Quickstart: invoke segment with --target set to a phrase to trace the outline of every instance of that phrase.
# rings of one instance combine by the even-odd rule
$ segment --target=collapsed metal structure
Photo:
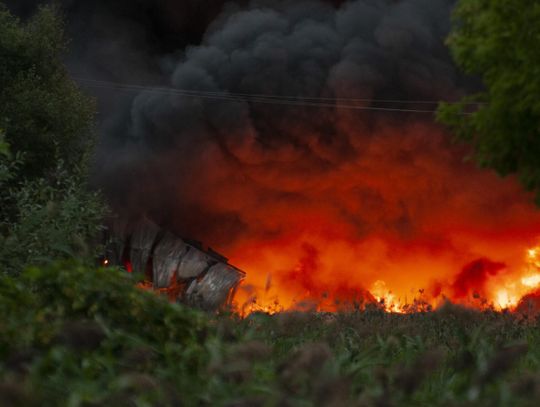
[[[137,221],[119,220],[114,221],[110,229],[110,234],[107,247],[107,258],[110,264],[125,266],[129,271],[145,274],[149,285],[154,289],[166,292],[171,299],[196,307],[211,311],[218,310],[230,305],[235,292],[241,282],[245,277],[245,273],[228,263],[228,259],[209,248],[205,249],[199,242],[182,239],[167,231],[145,218]]]

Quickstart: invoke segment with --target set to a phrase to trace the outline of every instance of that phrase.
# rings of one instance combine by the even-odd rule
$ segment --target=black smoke
[[[129,106],[129,113],[110,130],[110,140],[122,140],[120,144],[104,144],[105,149],[100,151],[101,183],[122,209],[134,205],[161,221],[172,225],[183,234],[199,234],[208,239],[220,242],[233,238],[252,227],[243,215],[243,206],[215,204],[246,182],[261,203],[279,200],[302,201],[307,199],[301,190],[306,178],[316,179],[361,156],[371,136],[378,136],[380,121],[398,128],[424,118],[404,113],[376,114],[372,112],[227,102],[157,94],[150,91],[140,93]],[[229,6],[209,25],[198,45],[190,45],[162,58],[161,75],[172,88],[200,91],[326,98],[362,98],[364,106],[418,109],[427,109],[425,104],[379,104],[376,100],[426,100],[457,99],[460,81],[443,41],[449,30],[449,17],[454,1],[440,0],[376,1],[363,0],[344,3],[340,6],[318,1],[254,1],[246,6]],[[407,234],[412,227],[405,208],[391,221],[399,232]],[[266,171],[269,179],[254,179],[253,172]],[[211,175],[215,166],[219,166],[224,176]],[[118,156],[128,160],[127,166],[119,165]],[[231,190],[223,191],[221,183],[229,184]],[[222,196],[212,196],[211,189]]]
[[[434,109],[436,105],[376,102],[380,100],[428,101],[455,99],[462,93],[463,80],[459,77],[443,42],[449,31],[453,0],[272,1],[268,0],[238,1],[93,1],[60,1],[67,20],[73,50],[67,61],[73,76],[122,83],[157,85],[198,91],[328,98],[361,98],[360,106],[400,109]],[[399,130],[421,121],[432,122],[432,115],[382,112],[236,102],[149,92],[119,91],[107,86],[91,90],[100,102],[101,138],[96,158],[95,179],[119,213],[146,213],[159,222],[169,224],[179,233],[222,243],[254,227],[243,215],[244,205],[224,203],[237,193],[243,196],[245,184],[257,198],[244,197],[250,206],[279,201],[300,205],[306,200],[302,188],[364,155],[373,138],[380,137],[381,125]],[[406,202],[399,202],[385,225],[403,236],[415,232]],[[373,198],[383,206],[388,204],[377,190],[362,187],[359,196],[369,205]],[[358,225],[359,234],[368,233],[371,226],[343,207],[341,216]],[[22,17],[34,9],[37,1],[16,1],[11,5]],[[414,153],[400,145],[408,142],[404,136],[394,154],[414,165]],[[263,228],[266,234],[280,233],[280,227]]]

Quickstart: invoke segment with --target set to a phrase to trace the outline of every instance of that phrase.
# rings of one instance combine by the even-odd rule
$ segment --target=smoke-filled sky
[[[404,298],[421,288],[459,299],[475,291],[489,297],[489,278],[500,278],[499,284],[521,271],[524,250],[535,241],[540,225],[540,216],[514,179],[503,179],[466,161],[467,148],[451,144],[451,136],[433,121],[433,114],[343,109],[333,106],[293,106],[179,96],[176,92],[115,89],[93,89],[100,101],[101,138],[96,157],[95,178],[119,213],[144,213],[183,236],[199,239],[223,252],[248,273],[248,282],[257,287],[272,283],[271,293],[284,302],[383,286]],[[477,84],[460,76],[444,44],[454,0],[248,1],[63,1],[73,48],[67,64],[75,77],[131,84],[157,85],[186,90],[326,99],[330,104],[432,111],[436,106],[418,101],[456,100]],[[36,1],[16,1],[18,13],[27,14]]]

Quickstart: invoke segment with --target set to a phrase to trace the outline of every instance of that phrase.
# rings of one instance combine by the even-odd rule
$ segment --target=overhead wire
[[[359,110],[395,112],[426,113],[435,114],[436,110],[382,106],[376,106],[356,105],[351,103],[365,103],[367,102],[381,104],[429,104],[438,105],[439,101],[424,101],[354,98],[338,98],[316,97],[240,93],[207,91],[182,89],[170,87],[138,85],[84,78],[78,77],[73,78],[81,85],[94,88],[113,89],[123,91],[134,91],[176,96],[216,100],[265,104],[305,107],[314,107]],[[484,104],[482,103],[472,102],[466,104],[472,106],[479,106]],[[450,104],[454,104],[459,102],[445,102]]]

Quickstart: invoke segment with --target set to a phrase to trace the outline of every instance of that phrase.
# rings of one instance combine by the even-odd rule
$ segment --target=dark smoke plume
[[[442,40],[449,31],[449,14],[454,1],[450,0],[275,1],[177,1],[105,1],[83,2],[64,0],[62,4],[74,42],[74,50],[68,61],[74,76],[130,83],[156,84],[191,90],[329,98],[362,98],[364,106],[378,106],[370,99],[423,100],[455,99],[459,93],[459,81]],[[316,177],[361,156],[371,137],[379,133],[378,124],[381,120],[398,127],[415,119],[401,113],[381,116],[370,112],[249,104],[190,98],[144,92],[138,95],[97,89],[104,134],[96,164],[98,181],[118,210],[150,213],[157,221],[171,223],[179,233],[213,239],[220,243],[248,227],[240,212],[242,208],[216,208],[206,203],[209,185],[204,185],[209,163],[203,163],[205,154],[218,154],[224,179],[211,181],[229,183],[233,192],[237,183],[251,182],[260,201],[287,199],[298,202],[305,198],[293,187],[281,188],[280,183],[302,183],[305,174]],[[286,172],[290,180],[280,179],[280,173],[270,182],[252,179],[251,171]],[[12,1],[12,7],[21,14],[28,14],[39,1]],[[395,226],[405,233],[409,226],[407,210],[404,206]],[[427,106],[396,103],[382,107],[423,109]],[[379,199],[377,191],[368,189],[361,192],[367,200]]]
[[[142,92],[133,100],[126,115],[111,132],[100,153],[103,182],[121,209],[133,205],[151,213],[161,221],[172,222],[181,233],[226,239],[248,227],[242,217],[241,208],[215,208],[211,203],[224,197],[212,198],[207,182],[228,183],[234,192],[235,184],[253,183],[255,197],[262,201],[285,199],[297,202],[304,199],[295,186],[279,185],[290,182],[300,185],[305,176],[317,177],[360,157],[371,137],[378,133],[378,123],[383,120],[396,126],[419,120],[402,113],[383,116],[360,111],[344,112],[330,108],[323,109],[227,102]],[[364,106],[378,106],[369,99],[424,100],[455,99],[458,93],[458,79],[442,41],[449,28],[448,17],[453,1],[353,1],[336,8],[333,4],[314,1],[286,2],[256,1],[245,7],[232,7],[217,18],[208,28],[200,44],[183,48],[178,56],[170,54],[162,59],[160,80],[174,88],[218,92],[334,98],[362,98]],[[276,177],[271,180],[253,180],[253,171],[274,172]],[[204,179],[214,170],[208,169],[215,164],[219,166],[223,179]],[[409,227],[405,208],[401,218],[396,220],[404,232]],[[425,108],[425,106],[396,103],[385,107]],[[126,166],[119,166],[119,156],[130,159]],[[285,172],[289,180],[283,179],[276,172]],[[377,191],[364,191],[376,199]]]

